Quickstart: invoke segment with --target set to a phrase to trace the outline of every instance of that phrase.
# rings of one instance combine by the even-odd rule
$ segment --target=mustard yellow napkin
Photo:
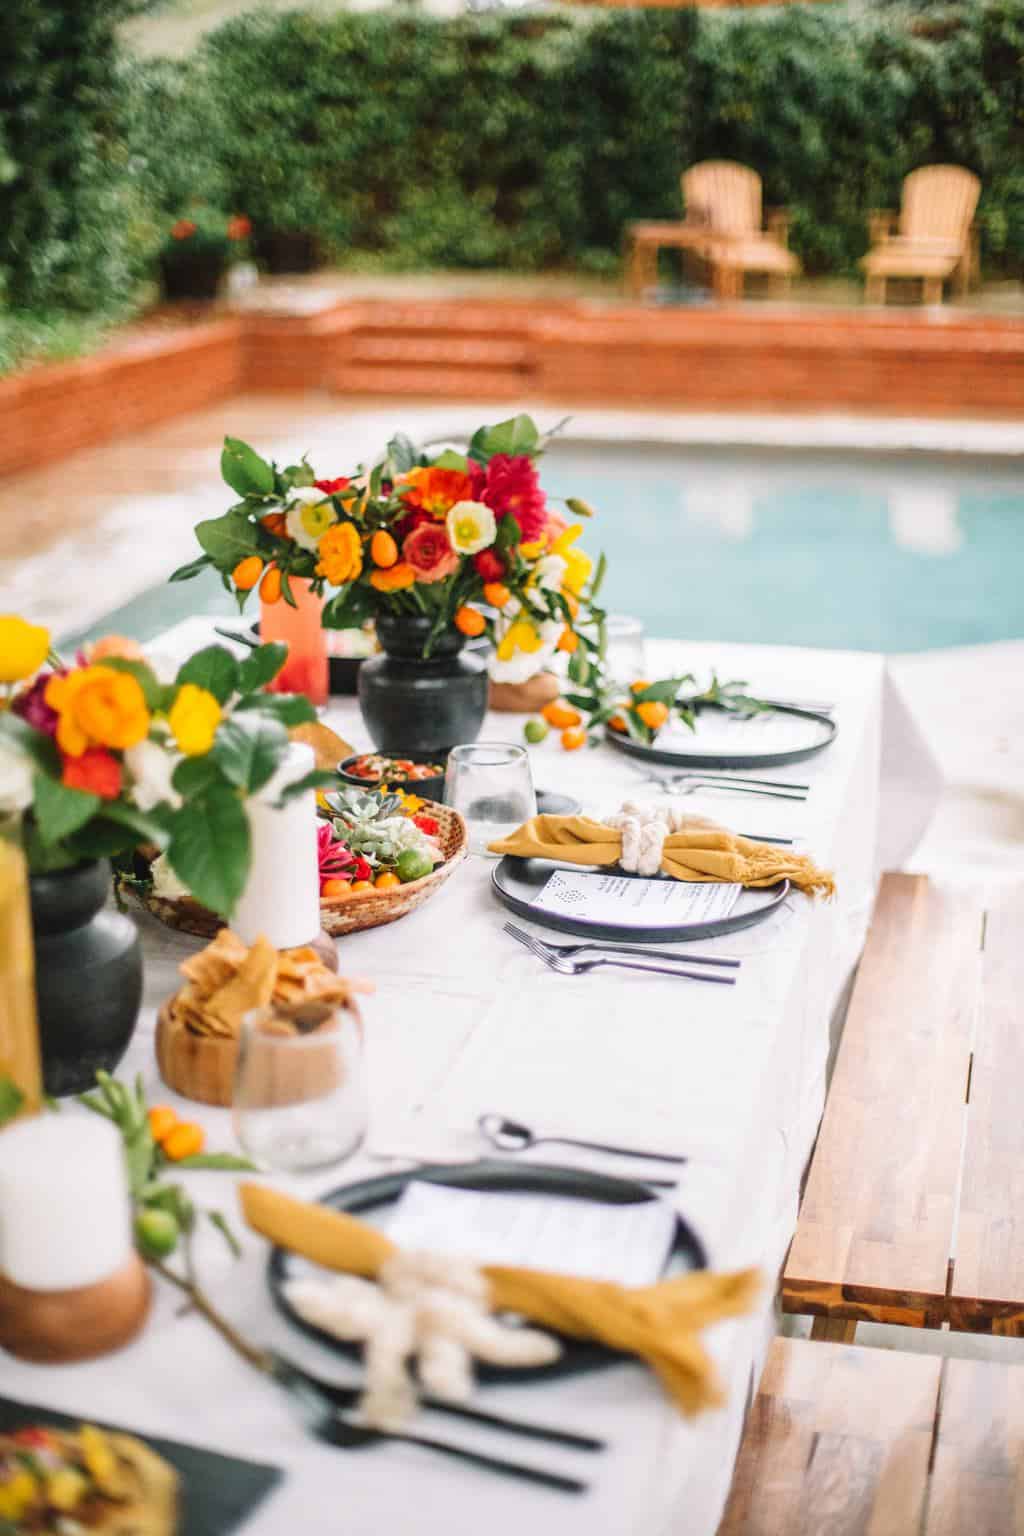
[[[819,868],[809,857],[780,846],[751,841],[710,822],[694,817],[686,828],[666,835],[661,866],[666,873],[680,881],[733,883],[749,887],[767,887],[785,878],[809,896],[835,894],[832,874]],[[537,815],[507,837],[489,845],[490,851],[497,854],[550,859],[593,867],[609,867],[619,863],[622,841],[620,830],[583,816]]]
[[[599,1340],[612,1348],[639,1356],[652,1367],[681,1410],[691,1415],[723,1401],[711,1361],[698,1336],[704,1326],[749,1311],[759,1281],[755,1270],[720,1275],[700,1270],[640,1288],[510,1267],[486,1266],[483,1271],[490,1284],[492,1309],[520,1313],[538,1324],[572,1336]],[[300,1201],[264,1186],[244,1182],[239,1189],[244,1221],[270,1241],[327,1268],[372,1278],[395,1248],[385,1235],[354,1217]]]

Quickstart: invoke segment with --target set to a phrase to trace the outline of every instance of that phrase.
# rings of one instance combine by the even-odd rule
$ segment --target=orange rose
[[[412,586],[417,578],[411,565],[403,561],[387,569],[375,569],[370,576],[370,585],[379,592],[388,593],[403,590]]]
[[[79,757],[91,746],[103,746],[123,750],[143,741],[149,732],[150,716],[140,684],[133,675],[102,665],[91,665],[63,675],[53,675],[46,687],[45,702],[58,713],[56,736],[58,745],[67,756]]]
[[[319,559],[316,569],[316,575],[325,577],[332,585],[340,586],[356,579],[362,571],[363,562],[361,542],[358,531],[353,523],[347,520],[330,525],[319,541]]]
[[[89,661],[94,664],[112,657],[143,662],[145,658],[142,648],[137,641],[122,635],[110,634],[94,642],[89,652]]]

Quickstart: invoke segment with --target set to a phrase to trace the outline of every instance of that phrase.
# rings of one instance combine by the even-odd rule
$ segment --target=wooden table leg
[[[811,1339],[842,1343],[854,1343],[857,1325],[856,1320],[816,1316],[812,1320]]]
[[[941,278],[930,277],[923,280],[923,300],[926,305],[941,305],[943,298],[943,283]]]

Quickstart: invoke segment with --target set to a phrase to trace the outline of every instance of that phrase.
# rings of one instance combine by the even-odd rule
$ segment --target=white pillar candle
[[[316,799],[312,789],[290,800],[282,808],[275,805],[282,788],[311,772],[316,764],[313,749],[304,743],[292,743],[282,765],[264,788],[246,802],[252,841],[252,860],[248,881],[232,918],[231,927],[248,946],[262,935],[277,949],[309,944],[320,932],[320,919]]]
[[[10,1282],[33,1291],[59,1291],[92,1285],[118,1272],[131,1258],[133,1250],[131,1214],[121,1136],[112,1123],[89,1114],[46,1112],[0,1131],[0,1271]]]

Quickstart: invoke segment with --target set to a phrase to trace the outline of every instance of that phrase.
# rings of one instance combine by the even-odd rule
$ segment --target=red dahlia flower
[[[536,468],[532,460],[526,455],[512,456],[497,453],[488,462],[486,478],[480,497],[499,517],[511,513],[519,525],[522,543],[533,543],[544,534],[547,522],[546,497],[540,486]]]
[[[122,764],[110,751],[102,747],[93,747],[74,757],[64,755],[61,782],[66,787],[81,790],[107,800],[115,800],[121,792],[123,775]]]
[[[314,481],[314,487],[322,491],[327,495],[332,495],[346,488],[350,483],[349,477],[339,477],[335,479],[319,479]]]

